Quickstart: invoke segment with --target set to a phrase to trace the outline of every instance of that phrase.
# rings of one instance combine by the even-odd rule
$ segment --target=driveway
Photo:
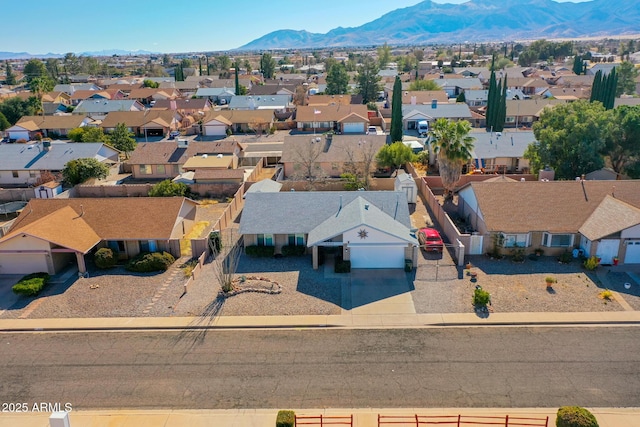
[[[350,301],[346,301],[343,305],[344,311],[353,314],[415,314],[416,312],[411,294],[413,287],[403,269],[353,269],[350,274],[350,285],[346,282],[343,288],[343,295],[350,297]]]
[[[19,300],[19,296],[15,294],[12,290],[12,286],[18,282],[23,275],[0,275],[0,316],[8,309],[15,304]]]

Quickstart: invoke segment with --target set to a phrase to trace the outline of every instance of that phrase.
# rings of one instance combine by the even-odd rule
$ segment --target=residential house
[[[374,158],[377,153],[387,142],[387,135],[330,135],[316,136],[308,134],[304,135],[286,135],[284,139],[281,162],[284,167],[284,174],[286,178],[305,175],[309,167],[320,168],[327,177],[339,177],[342,173],[346,172],[348,167],[363,167],[363,160]]]
[[[365,133],[369,123],[369,111],[365,105],[357,105],[353,104],[345,105],[338,104],[321,107],[305,106],[298,106],[296,112],[297,129],[300,131],[311,132],[322,132],[331,131],[343,133]]]
[[[543,96],[548,98],[552,98],[569,102],[574,101],[581,99],[589,99],[591,94],[590,88],[573,88],[555,87],[551,87],[544,92]]]
[[[455,98],[457,97],[466,90],[476,90],[483,89],[483,85],[479,78],[449,78],[445,79],[436,79],[434,80],[447,94],[449,98]]]
[[[406,259],[417,261],[418,243],[412,232],[407,200],[404,192],[388,191],[365,191],[351,192],[339,191],[335,192],[259,192],[247,194],[241,218],[239,232],[243,235],[245,246],[274,246],[275,253],[281,253],[283,246],[302,246],[312,253],[312,264],[314,269],[318,268],[321,256],[328,257],[330,251],[338,250],[339,256],[351,262],[351,268],[404,268]]]
[[[342,105],[347,105],[352,104],[352,95],[319,95],[311,95],[306,97],[304,105],[315,107],[319,107],[324,106],[341,104]]]
[[[524,158],[524,154],[529,144],[536,141],[535,137],[532,131],[521,131],[515,132],[511,131],[509,132],[474,132],[469,135],[474,138],[472,156],[473,167],[479,169],[483,169],[485,173],[528,173],[529,169],[529,164],[528,160]]]
[[[0,186],[28,186],[37,183],[43,172],[60,173],[69,161],[84,158],[92,158],[110,166],[119,163],[119,151],[112,148],[102,143],[74,143],[52,142],[45,141],[41,143],[29,144],[0,144]]]
[[[206,136],[225,136],[228,128],[234,133],[261,133],[268,132],[273,125],[274,121],[274,111],[269,109],[262,110],[219,110],[221,111],[210,110],[202,120],[202,134]]]
[[[200,112],[203,113],[211,109],[212,105],[209,99],[196,99],[186,98],[188,99],[160,100],[156,101],[153,109],[161,109],[176,110],[183,114],[188,114],[188,115]]]
[[[141,112],[144,110],[144,106],[139,101],[126,99],[128,100],[85,100],[80,102],[73,111],[73,114],[79,114],[91,116],[94,119],[103,120],[110,112],[117,112],[134,111]]]
[[[28,141],[35,138],[36,134],[40,134],[44,137],[57,138],[67,136],[68,132],[75,128],[82,127],[91,122],[91,119],[85,116],[77,115],[58,115],[48,116],[24,116],[13,126],[7,129],[10,139],[15,140],[24,139]]]
[[[77,84],[59,84],[55,85],[53,91],[56,92],[64,92],[70,95],[73,95],[74,91],[81,90],[97,91],[102,90],[102,88],[93,83],[79,83]]]
[[[206,87],[197,89],[195,96],[197,98],[206,98],[210,100],[213,104],[220,105],[226,105],[230,102],[232,97],[235,96],[235,91],[233,88],[223,87],[214,87],[212,88]]]
[[[550,86],[547,82],[542,79],[538,78],[519,77],[513,78],[509,76],[507,79],[508,89],[514,91],[521,91],[526,97],[539,96],[543,94]],[[496,78],[498,79],[501,77],[497,75]]]
[[[420,105],[431,104],[435,100],[439,103],[448,103],[449,99],[448,94],[444,90],[428,91],[413,91],[403,90],[402,93],[402,104],[409,105]]]
[[[429,105],[402,105],[403,125],[403,129],[408,130],[416,130],[418,121],[428,121],[431,126],[439,118],[446,118],[452,120],[466,120],[471,121],[472,115],[468,105],[464,103],[441,104],[433,102]]]
[[[587,69],[586,75],[591,76],[595,76],[599,70],[601,71],[603,76],[607,76],[611,71],[620,65],[620,63],[598,63]]]
[[[587,256],[593,255],[600,258],[602,264],[613,264],[616,257],[621,264],[640,264],[640,180],[618,181],[584,181],[579,179],[575,181],[527,182],[473,182],[461,188],[458,193],[458,213],[482,237],[478,253],[483,253],[498,249],[506,252],[518,246],[528,252],[543,248],[545,255],[556,256],[563,252],[577,249]]]
[[[69,263],[76,263],[80,273],[86,273],[86,257],[97,248],[110,247],[125,259],[143,252],[165,251],[180,258],[180,241],[191,229],[195,220],[197,203],[189,199],[177,197],[163,198],[109,198],[31,199],[4,237],[0,238],[0,274],[26,274],[38,272],[59,273],[68,267]]]
[[[139,137],[155,137],[168,135],[170,131],[179,129],[181,124],[182,117],[178,112],[171,110],[160,110],[152,109],[144,111],[114,111],[107,114],[100,126],[106,132],[112,132],[118,123],[123,123],[131,133]]]
[[[264,96],[238,95],[232,97],[228,105],[230,110],[261,110],[265,109],[274,110],[284,110],[293,107],[290,95],[272,95]]]
[[[535,121],[539,120],[541,114],[544,109],[548,107],[552,107],[556,105],[565,103],[565,100],[547,99],[542,100],[507,100],[506,103],[507,110],[506,112],[505,127],[509,128],[512,127],[525,127],[530,128]]]
[[[144,88],[135,89],[131,90],[128,97],[129,100],[135,100],[144,105],[150,105],[153,101],[166,100],[173,100],[178,98],[182,95],[180,93],[177,89],[172,89],[168,88],[164,89],[156,88],[150,88],[142,87]]]
[[[86,100],[121,100],[126,98],[125,94],[121,91],[117,89],[107,89],[98,91],[79,90],[75,91],[70,97],[71,105],[77,106],[81,101]]]
[[[131,154],[128,162],[132,169],[133,179],[156,180],[171,179],[184,172],[183,166],[191,159],[205,155],[217,159],[217,155],[222,155],[226,165],[236,169],[242,150],[242,145],[232,140],[209,142],[200,142],[179,139],[172,141],[163,141],[147,143],[139,143]],[[195,164],[193,159],[191,166]]]
[[[297,85],[279,82],[276,84],[254,85],[249,91],[248,94],[255,97],[258,96],[287,95],[291,101],[296,92]]]

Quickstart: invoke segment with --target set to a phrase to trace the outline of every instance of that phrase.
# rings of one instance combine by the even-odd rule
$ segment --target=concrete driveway
[[[351,300],[342,305],[346,312],[353,314],[416,314],[411,293],[413,287],[403,269],[353,269],[350,274],[350,293],[348,288],[345,293]]]
[[[19,298],[19,296],[12,291],[12,286],[18,282],[23,275],[0,275],[0,316],[8,309],[16,303]]]

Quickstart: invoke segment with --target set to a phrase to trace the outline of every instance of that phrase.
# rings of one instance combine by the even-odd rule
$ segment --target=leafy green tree
[[[48,75],[48,73],[44,63],[40,60],[36,59],[31,59],[25,65],[23,71],[29,85],[34,78],[44,77]]]
[[[45,66],[48,74],[51,79],[55,82],[59,82],[60,77],[60,73],[59,60],[56,58],[48,58],[45,63]]]
[[[353,173],[344,173],[340,175],[340,179],[344,180],[344,189],[348,191],[355,191],[361,188],[365,188],[365,182],[359,178],[359,176]]]
[[[94,158],[81,158],[67,162],[62,172],[63,178],[67,183],[73,186],[84,182],[91,178],[102,179],[107,177],[109,172],[108,166],[100,162]]]
[[[146,79],[144,80],[143,81],[143,86],[147,88],[157,88],[159,87],[159,83],[154,81],[150,79]]]
[[[67,136],[71,141],[76,142],[83,142],[84,129],[83,127],[79,127],[77,128],[71,129],[67,134]]]
[[[391,124],[390,134],[392,142],[402,141],[403,133],[402,100],[402,86],[400,78],[396,76],[393,88],[392,102],[391,105],[392,109]]]
[[[382,167],[391,167],[396,169],[396,171],[403,165],[413,160],[414,155],[412,149],[399,140],[389,145],[383,146],[377,154],[376,159],[377,164]]]
[[[168,179],[154,185],[150,190],[148,194],[149,197],[162,197],[185,196],[188,194],[189,190],[188,186],[183,183],[173,182]]]
[[[1,111],[0,113],[0,131],[4,131],[8,128],[12,126],[11,125],[7,119]]]
[[[377,63],[370,57],[365,57],[358,70],[357,81],[357,93],[363,96],[363,104],[366,104],[377,99],[377,94],[380,89],[380,76],[378,76],[379,69]]]
[[[125,153],[125,157],[129,159],[129,153],[134,150],[137,144],[135,138],[134,140],[133,135],[128,129],[124,123],[118,123],[113,131],[110,135],[110,145],[111,145],[118,150]]]
[[[29,85],[32,92],[36,94],[36,97],[40,99],[44,93],[52,91],[56,83],[47,75],[40,77],[36,77],[32,79]]]
[[[10,64],[9,61],[5,61],[5,65],[6,71],[5,70],[6,76],[5,81],[7,85],[8,85],[12,86],[16,84],[16,78],[14,73],[13,72]]]
[[[439,171],[443,186],[445,190],[445,196],[450,196],[453,192],[455,185],[459,181],[463,167],[472,157],[473,144],[474,138],[470,136],[471,126],[469,122],[464,120],[458,121],[453,121],[443,118],[436,120],[430,132],[434,152],[437,156]]]
[[[440,86],[433,80],[414,80],[409,86],[409,91],[433,91],[442,90],[441,86]]]
[[[227,71],[231,68],[232,63],[230,57],[226,55],[222,55],[218,57],[218,61],[220,70]]]
[[[274,77],[275,69],[276,65],[275,61],[270,54],[266,53],[261,56],[260,63],[260,70],[262,74],[265,79],[270,79]]]
[[[83,129],[82,142],[99,142],[110,143],[110,139],[109,139],[108,135],[105,135],[103,129],[99,127],[91,127],[85,126],[80,129]]]
[[[582,56],[576,54],[574,58],[573,69],[572,67],[573,71],[576,75],[581,75],[583,72],[584,67],[583,60]]]
[[[608,158],[613,170],[619,173],[623,173],[631,176],[636,167],[640,162],[640,106],[629,106],[623,105],[611,110],[611,119],[608,127],[605,133],[606,137],[606,144],[604,153]]]
[[[11,125],[14,125],[21,117],[26,116],[34,115],[39,105],[39,101],[34,97],[24,100],[18,97],[12,97],[0,103],[0,111],[5,117]]]
[[[379,67],[382,68],[386,67],[389,62],[391,62],[391,49],[385,41],[384,45],[377,48],[377,51]]]
[[[606,143],[606,131],[612,114],[607,112],[602,104],[598,102],[592,103],[580,100],[566,104],[561,104],[543,111],[539,121],[534,123],[533,130],[537,141],[529,145],[524,157],[528,159],[534,174],[547,165],[553,168],[557,179],[573,179],[578,176],[604,167],[604,160],[600,153],[604,150]]]
[[[618,80],[617,79],[616,93],[616,97],[626,94],[631,95],[635,93],[636,85],[635,79],[637,78],[638,74],[638,69],[632,63],[628,61],[624,61],[616,68]]]
[[[183,58],[181,62],[182,69],[183,68],[191,68],[192,66],[192,62],[191,60],[187,58]]]
[[[575,406],[571,407],[564,406],[559,408],[557,412],[556,423],[556,427],[598,427],[599,425],[595,417],[591,412],[584,408]]]
[[[348,90],[349,76],[345,67],[344,64],[334,61],[328,70],[326,78],[327,86],[325,92],[328,95],[333,95],[346,94]]]

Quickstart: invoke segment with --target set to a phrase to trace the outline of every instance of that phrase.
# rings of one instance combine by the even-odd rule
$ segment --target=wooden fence
[[[326,416],[322,415],[314,416],[301,416],[295,415],[295,426],[301,426],[305,425],[312,426],[318,426],[343,425],[353,426],[353,415],[347,416]]]
[[[184,285],[184,293],[187,293],[190,286],[197,278],[201,273],[203,266],[207,256],[207,252],[205,251],[197,258],[197,263],[194,267],[192,271],[190,276]]]
[[[389,426],[415,427],[426,426],[454,426],[458,427],[471,426],[475,427],[489,425],[508,427],[548,427],[549,417],[541,418],[532,417],[498,416],[478,416],[456,415],[434,416],[411,415],[403,416],[385,416],[378,414],[378,427]]]

